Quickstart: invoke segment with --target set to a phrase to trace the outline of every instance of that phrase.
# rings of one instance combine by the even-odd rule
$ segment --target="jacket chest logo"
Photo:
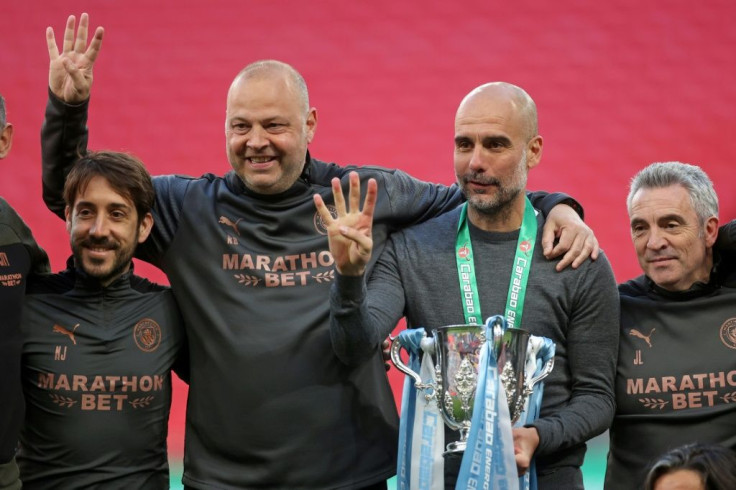
[[[316,231],[322,235],[327,235],[327,229],[321,217],[318,212],[315,212],[313,219],[313,223]],[[328,210],[333,218],[337,218],[337,211],[335,206],[331,204],[326,206]]]
[[[144,318],[135,324],[133,331],[134,340],[139,349],[144,352],[153,352],[159,347],[162,336],[161,328],[157,322],[149,318]]]
[[[731,318],[725,321],[720,329],[720,337],[722,342],[728,347],[732,349],[736,349],[736,318]]]
[[[80,323],[78,323],[72,327],[71,330],[57,324],[54,324],[52,330],[54,333],[58,333],[67,336],[75,346],[77,343],[75,337],[75,330],[79,327]]]

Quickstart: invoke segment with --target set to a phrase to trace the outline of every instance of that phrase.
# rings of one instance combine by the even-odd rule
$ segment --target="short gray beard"
[[[469,205],[477,212],[490,218],[498,218],[507,219],[510,215],[512,208],[511,204],[523,189],[504,189],[499,192],[496,198],[490,201],[486,201],[479,199],[475,199],[475,196],[466,196]]]
[[[490,218],[495,218],[508,219],[511,212],[511,204],[526,187],[526,179],[523,179],[520,186],[513,188],[502,188],[497,180],[493,179],[490,183],[499,184],[499,191],[495,199],[489,200],[475,199],[476,196],[467,192],[464,186],[460,187],[469,205],[476,211],[481,214]],[[525,166],[527,158],[525,150],[517,166]],[[469,179],[463,178],[464,183]]]

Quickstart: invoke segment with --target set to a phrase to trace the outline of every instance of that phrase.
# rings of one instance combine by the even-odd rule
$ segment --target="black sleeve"
[[[18,435],[23,419],[23,396],[21,382],[21,360],[23,341],[21,325],[23,297],[32,272],[44,273],[49,272],[48,258],[43,250],[37,245],[28,228],[20,217],[4,199],[0,198],[0,311],[3,317],[0,325],[0,464],[6,463],[13,457],[17,445]]]
[[[715,245],[716,249],[725,250],[736,251],[736,220],[732,220],[719,228],[718,236]]]
[[[172,369],[181,380],[188,384],[190,380],[190,368],[189,355],[188,342],[185,340],[177,356],[176,360]]]
[[[415,178],[404,172],[396,169],[392,170],[365,166],[362,170],[372,172],[371,176],[379,178],[379,191],[390,203],[390,224],[394,230],[422,222],[456,208],[465,200],[458,185],[447,186],[425,182]],[[550,193],[545,191],[527,192],[527,194],[535,208],[540,210],[545,218],[557,204],[568,204],[583,218],[583,209],[573,198],[563,193]]]
[[[49,210],[64,220],[65,202],[63,198],[63,189],[67,175],[80,156],[87,153],[89,131],[87,126],[89,103],[89,99],[78,105],[70,105],[58,98],[49,89],[49,98],[47,103],[44,122],[41,130],[43,199]],[[150,238],[136,248],[136,257],[160,267],[161,258],[173,238],[179,222],[179,212],[182,207],[189,179],[172,176],[153,177],[156,199],[152,210],[154,217],[154,229]]]
[[[550,193],[546,191],[527,191],[527,196],[530,200],[535,208],[540,210],[543,216],[546,217],[557,204],[566,204],[572,207],[579,215],[581,219],[584,219],[584,211],[582,207],[575,199],[568,195],[563,193]]]
[[[729,287],[736,287],[736,220],[732,220],[719,228],[718,236],[714,248],[714,255],[717,260],[717,271],[720,284]]]
[[[49,99],[47,103],[44,122],[41,129],[42,173],[43,199],[49,209],[55,214],[63,219],[65,206],[63,195],[63,190],[66,177],[79,155],[86,153],[88,141],[87,119],[89,99],[78,105],[70,105],[57,98],[49,89]]]

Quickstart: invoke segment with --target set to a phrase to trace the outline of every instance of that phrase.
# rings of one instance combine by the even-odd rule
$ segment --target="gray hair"
[[[694,210],[703,226],[709,217],[718,217],[718,199],[711,180],[701,168],[694,165],[678,162],[657,162],[649,165],[642,170],[631,180],[629,193],[627,199],[627,209],[631,209],[633,197],[640,189],[661,188],[679,184],[687,190]]]
[[[5,101],[2,95],[0,95],[0,131],[4,128],[7,121],[6,120],[6,112]]]

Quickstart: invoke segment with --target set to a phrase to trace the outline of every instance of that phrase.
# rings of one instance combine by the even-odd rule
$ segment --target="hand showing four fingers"
[[[87,46],[89,18],[87,14],[83,13],[80,18],[79,27],[75,36],[75,18],[72,14],[67,20],[61,53],[59,51],[54,34],[53,28],[47,26],[46,35],[50,63],[49,68],[49,87],[56,96],[65,102],[71,104],[81,103],[89,97],[93,76],[93,67],[101,47],[104,30],[101,26],[97,28],[91,41]]]
[[[373,244],[372,235],[372,225],[377,193],[377,182],[372,178],[368,180],[365,201],[361,210],[360,205],[361,195],[359,175],[355,172],[351,172],[349,176],[350,188],[348,202],[346,203],[338,177],[332,180],[332,187],[336,211],[336,217],[331,214],[320,195],[314,195],[314,201],[318,212],[328,232],[329,246],[335,262],[336,269],[341,275],[356,276],[362,275],[371,257]]]

